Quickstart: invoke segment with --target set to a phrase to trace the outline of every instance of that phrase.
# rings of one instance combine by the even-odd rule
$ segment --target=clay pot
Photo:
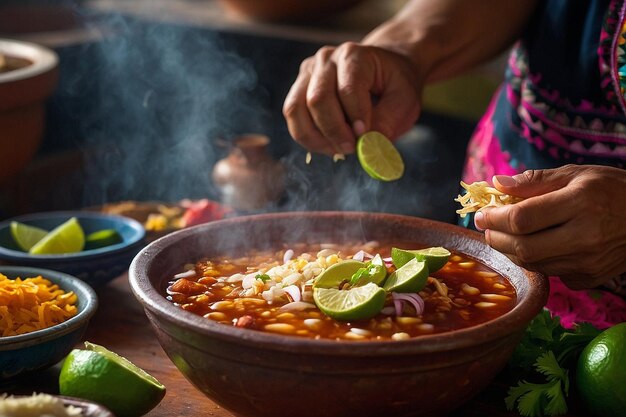
[[[212,174],[213,183],[220,189],[222,203],[227,206],[239,212],[252,212],[260,210],[278,202],[285,188],[284,179],[285,172],[284,167],[279,161],[275,161],[268,152],[269,139],[266,135],[252,134],[241,136],[234,140],[232,149],[228,155],[215,164]]]
[[[30,161],[39,147],[43,134],[45,118],[45,100],[53,91],[58,81],[58,58],[55,52],[47,48],[29,43],[10,40],[0,39],[0,53],[4,55],[9,67],[5,66],[5,71],[0,71],[0,137],[0,183],[15,174]]]

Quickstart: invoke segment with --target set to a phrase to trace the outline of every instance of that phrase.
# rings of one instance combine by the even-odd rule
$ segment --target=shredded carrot
[[[59,286],[40,276],[23,279],[19,278],[11,279],[0,273],[0,337],[12,336],[26,333],[46,328],[63,322],[77,314],[77,297],[75,293],[62,290]]]

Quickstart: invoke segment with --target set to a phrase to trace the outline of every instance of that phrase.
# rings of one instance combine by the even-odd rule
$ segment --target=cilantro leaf
[[[517,386],[509,389],[505,402],[507,409],[512,410],[517,402],[517,410],[521,415],[529,417],[556,416],[563,414],[567,412],[566,396],[569,390],[569,385],[568,372],[560,367],[553,352],[551,350],[538,358],[535,364],[535,369],[547,378],[547,383],[531,383],[524,381],[519,382]]]

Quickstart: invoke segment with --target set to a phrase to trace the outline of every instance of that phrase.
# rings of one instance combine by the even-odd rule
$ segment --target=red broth
[[[410,303],[403,303],[399,316],[390,295],[382,312],[371,319],[351,322],[338,321],[327,316],[313,304],[311,289],[313,279],[309,273],[294,284],[301,289],[301,299],[297,304],[289,292],[276,287],[288,288],[294,279],[294,271],[312,270],[319,273],[317,266],[326,267],[338,260],[349,259],[362,248],[369,253],[389,257],[391,245],[382,245],[372,242],[364,245],[296,245],[293,257],[285,263],[286,249],[274,252],[255,252],[236,259],[223,257],[199,261],[185,272],[178,274],[168,285],[167,298],[181,308],[222,324],[287,335],[318,339],[355,340],[401,340],[475,326],[493,319],[511,310],[516,304],[516,291],[507,279],[479,262],[454,252],[446,265],[440,270],[430,274],[427,285],[419,294],[424,301],[424,309],[420,315]],[[268,273],[276,278],[265,281],[253,278],[260,273]],[[410,249],[417,249],[409,244],[397,244],[393,246]],[[393,271],[394,267],[388,264],[388,271]],[[291,308],[307,305],[305,309]]]

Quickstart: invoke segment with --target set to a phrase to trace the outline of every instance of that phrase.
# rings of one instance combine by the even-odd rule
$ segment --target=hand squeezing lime
[[[379,132],[375,131],[371,131],[364,134],[358,139],[356,149],[357,156],[362,167],[372,178],[383,181],[393,181],[401,178],[404,172],[404,163],[400,154],[391,141],[385,136]]]

